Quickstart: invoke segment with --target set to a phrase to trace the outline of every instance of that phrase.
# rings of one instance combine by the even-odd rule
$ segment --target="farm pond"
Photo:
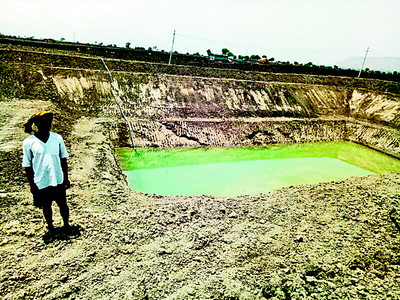
[[[392,172],[400,172],[400,160],[364,146],[344,141],[302,144],[274,145],[267,147],[226,148],[216,147],[156,149],[144,149],[120,148],[116,150],[124,173],[127,177],[130,188],[137,192],[170,196],[197,196],[204,195],[233,197],[242,195],[266,193],[284,187],[305,184],[313,184],[321,182],[336,181],[349,178]]]

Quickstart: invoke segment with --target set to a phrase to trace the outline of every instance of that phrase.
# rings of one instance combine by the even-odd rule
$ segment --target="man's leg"
[[[62,186],[57,186],[57,199],[56,201],[60,209],[60,213],[62,217],[65,229],[69,229],[69,208],[66,201],[66,191],[64,187]]]
[[[50,201],[44,201],[43,204],[43,213],[48,226],[49,231],[54,231],[54,229],[52,217],[52,206],[51,208],[52,202]]]
[[[50,230],[43,236],[44,242],[48,243],[54,240],[55,234],[52,217],[52,201],[48,199],[51,192],[49,192],[49,188],[44,188],[44,189],[36,191],[33,195],[34,201],[34,206],[43,210],[43,214],[45,219],[48,226],[48,230]]]
[[[67,228],[70,226],[69,223],[69,208],[66,202],[60,206],[60,213],[62,217],[64,223],[64,227]]]

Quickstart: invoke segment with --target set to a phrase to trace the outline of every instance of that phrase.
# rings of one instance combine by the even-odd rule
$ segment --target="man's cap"
[[[26,121],[24,121],[23,125],[25,128],[25,132],[27,133],[31,133],[32,131],[32,125],[35,121],[36,120],[40,117],[42,117],[49,114],[53,115],[56,113],[54,112],[49,110],[47,111],[43,111],[32,114]]]

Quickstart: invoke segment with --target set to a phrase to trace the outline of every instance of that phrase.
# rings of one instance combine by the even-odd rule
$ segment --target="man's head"
[[[50,131],[53,119],[53,113],[50,112],[40,116],[36,117],[33,121],[40,132]]]
[[[36,113],[31,116],[24,124],[25,132],[30,134],[33,130],[32,129],[32,124],[34,123],[39,131],[41,132],[50,131],[53,119],[53,114],[55,114],[51,111],[45,111],[37,113]]]

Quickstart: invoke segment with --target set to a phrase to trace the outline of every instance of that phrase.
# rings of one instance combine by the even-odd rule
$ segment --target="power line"
[[[253,46],[243,45],[225,42],[223,42],[212,40],[201,38],[185,35],[180,34],[176,34],[176,35],[188,38],[190,38],[204,41],[216,43],[226,45],[236,46],[246,48],[250,48],[266,50],[275,51],[287,52],[304,53],[356,53],[360,53],[364,51],[346,51],[332,52],[326,51],[328,52],[316,51],[311,51],[291,50],[269,48]]]

